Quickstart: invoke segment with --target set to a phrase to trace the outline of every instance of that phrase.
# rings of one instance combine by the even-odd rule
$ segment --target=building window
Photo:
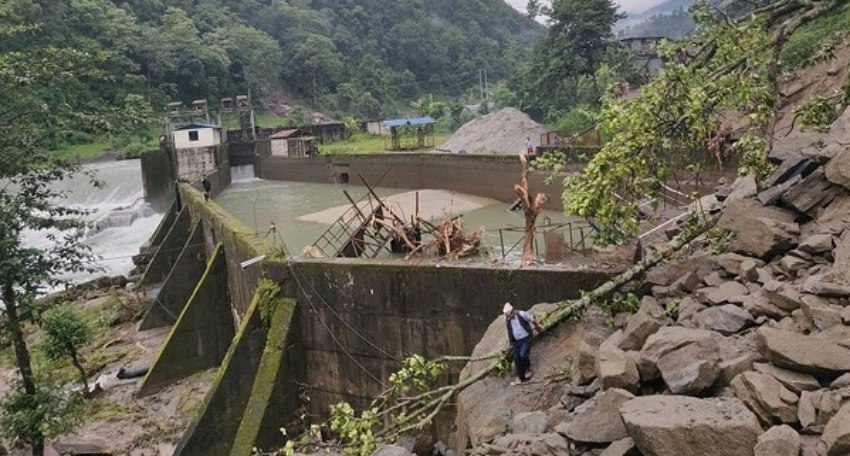
[[[194,131],[194,130],[188,132],[189,141],[197,141],[199,140],[199,136],[198,131]]]

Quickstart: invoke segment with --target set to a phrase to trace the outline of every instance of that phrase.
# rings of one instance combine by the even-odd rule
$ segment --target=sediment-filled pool
[[[266,234],[272,221],[276,225],[282,240],[293,255],[300,255],[304,247],[314,243],[330,224],[304,220],[300,218],[336,207],[350,204],[343,193],[345,189],[355,199],[362,198],[368,191],[365,187],[351,184],[323,184],[264,180],[247,178],[237,180],[216,198],[217,202],[262,236]],[[524,221],[522,210],[508,212],[506,203],[472,197],[476,201],[487,201],[483,207],[462,213],[465,228],[469,232],[483,226],[485,230],[484,243],[493,258],[502,258],[502,244],[507,250],[521,239]],[[460,200],[465,195],[443,192],[444,201],[426,201],[431,207],[431,213],[457,213],[454,195]],[[557,211],[544,211],[538,220],[541,225],[548,223],[555,224],[570,221],[564,214]],[[411,190],[378,187],[375,191],[382,198],[402,194]],[[503,231],[500,237],[499,228],[515,228],[515,231]],[[517,258],[519,247],[508,257]],[[443,217],[434,216],[433,221],[440,222]],[[444,207],[445,212],[434,208]],[[408,218],[413,214],[403,214]],[[315,219],[324,217],[310,216]]]

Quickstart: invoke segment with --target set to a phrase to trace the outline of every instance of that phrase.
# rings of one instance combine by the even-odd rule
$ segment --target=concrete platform
[[[426,190],[409,191],[383,198],[396,214],[408,220],[415,212],[416,193],[419,192],[419,213],[422,218],[428,220],[435,219],[440,220],[446,217],[460,215],[488,206],[501,203],[493,199],[443,190],[424,189]],[[350,204],[336,207],[298,217],[297,220],[321,223],[329,225],[334,223],[340,216],[352,206]],[[359,204],[363,212],[367,214],[371,212],[368,200]]]

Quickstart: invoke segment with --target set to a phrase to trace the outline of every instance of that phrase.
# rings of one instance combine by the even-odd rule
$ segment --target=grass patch
[[[319,146],[320,154],[325,155],[365,154],[376,154],[389,152],[386,148],[385,137],[371,135],[364,133],[353,134],[349,139],[342,141]],[[435,145],[438,146],[444,143],[451,135],[447,133],[439,133],[435,135]]]
[[[87,409],[85,414],[87,422],[98,422],[103,421],[114,422],[123,421],[134,418],[133,407],[114,402],[104,397],[96,397],[87,402]]]
[[[811,58],[821,53],[823,46],[828,45],[828,41],[836,34],[850,30],[850,3],[846,3],[831,12],[815,21],[801,27],[789,38],[780,55],[781,64],[784,71],[791,71],[801,67]]]
[[[65,159],[78,159],[83,160],[95,158],[112,149],[108,141],[98,141],[93,143],[73,145],[66,146],[55,151],[56,155]]]

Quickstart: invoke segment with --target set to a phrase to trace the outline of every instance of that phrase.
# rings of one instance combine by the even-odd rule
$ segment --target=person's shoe
[[[516,386],[521,384],[525,382],[527,380],[524,380],[518,379],[513,381],[509,384],[512,386]]]
[[[529,369],[526,373],[525,379],[526,381],[531,379],[533,375],[533,372],[530,370]]]

